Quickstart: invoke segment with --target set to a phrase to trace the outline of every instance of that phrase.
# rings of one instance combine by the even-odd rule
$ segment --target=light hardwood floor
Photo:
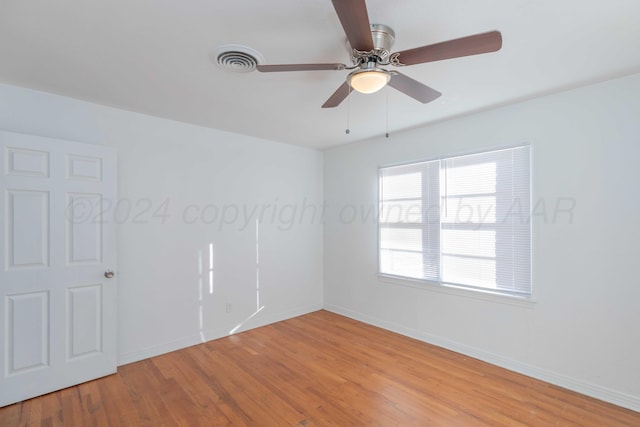
[[[640,426],[640,414],[535,380],[480,361],[325,311],[318,312],[120,367],[117,374],[0,409],[0,426],[216,426],[220,425],[305,426],[335,425],[342,426],[386,426],[405,425],[428,426],[523,425]]]

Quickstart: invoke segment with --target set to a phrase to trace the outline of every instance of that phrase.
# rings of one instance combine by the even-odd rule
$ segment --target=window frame
[[[534,151],[533,146],[529,141],[522,143],[488,147],[471,151],[466,151],[426,158],[389,164],[379,165],[377,169],[376,232],[377,237],[376,260],[376,275],[379,282],[413,288],[497,302],[512,304],[531,308],[536,301],[533,277],[534,254],[533,249],[533,218],[529,216],[529,238],[530,268],[529,275],[530,293],[518,293],[478,286],[452,283],[440,280],[422,279],[381,272],[381,214],[380,210],[382,199],[381,170],[389,168],[415,165],[435,161],[439,161],[466,156],[524,147],[529,148],[529,201],[531,208],[534,193],[533,172]],[[442,247],[440,246],[440,255],[442,255]]]

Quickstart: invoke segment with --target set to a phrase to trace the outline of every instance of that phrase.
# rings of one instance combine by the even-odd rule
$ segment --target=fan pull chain
[[[386,128],[385,137],[389,139],[389,87],[387,84],[385,89],[386,91]]]
[[[347,124],[345,132],[348,135],[350,132],[349,126],[350,124],[350,99],[351,97],[349,96],[351,92],[351,86],[349,82],[348,86],[347,105]]]

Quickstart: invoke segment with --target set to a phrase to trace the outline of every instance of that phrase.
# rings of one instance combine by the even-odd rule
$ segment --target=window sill
[[[378,274],[378,281],[384,283],[403,286],[407,287],[469,298],[505,304],[513,305],[526,308],[533,309],[537,302],[531,297],[519,296],[486,290],[466,288],[450,284],[437,282],[432,282],[423,280],[406,278],[382,274]]]

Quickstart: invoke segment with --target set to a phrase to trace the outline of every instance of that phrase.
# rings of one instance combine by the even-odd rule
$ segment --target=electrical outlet
[[[232,304],[230,303],[226,303],[226,313],[231,313],[232,311]]]

